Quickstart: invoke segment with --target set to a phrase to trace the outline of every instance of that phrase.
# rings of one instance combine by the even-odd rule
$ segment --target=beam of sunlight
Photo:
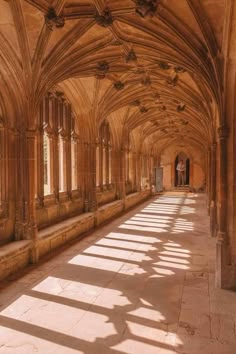
[[[150,329],[144,324],[138,324],[134,322],[128,321],[127,320],[127,325],[131,334],[135,336],[149,340],[154,342],[153,344],[156,342],[158,348],[158,343],[165,343],[171,346],[173,351],[174,349],[174,344],[175,346],[174,340],[170,341],[169,339],[167,342],[167,335],[166,330],[157,328],[152,328],[151,332]],[[173,332],[171,336],[175,336]]]
[[[132,314],[133,316],[138,317],[145,319],[151,319],[152,321],[159,322],[166,320],[166,319],[162,313],[156,310],[144,307],[138,307],[138,308],[129,312],[128,313],[128,314]]]
[[[142,226],[156,227],[161,228],[165,228],[169,226],[161,223],[144,222],[142,221],[135,221],[130,219],[126,221],[125,220],[125,224],[131,225]]]
[[[158,233],[162,233],[167,232],[167,230],[160,228],[148,227],[131,225],[125,224],[123,224],[119,226],[119,228],[131,230],[146,231],[148,231]]]
[[[140,252],[138,253],[132,250],[132,251],[116,249],[114,249],[106,247],[99,247],[95,245],[92,245],[82,252],[85,254],[88,254],[96,256],[103,256],[111,258],[115,258],[125,260],[130,260],[134,258],[136,262],[141,262],[145,260],[151,260],[151,258]],[[135,253],[135,257],[134,256]]]
[[[196,201],[194,200],[189,199],[185,199],[184,203],[183,204],[187,205],[192,204],[196,204]]]
[[[173,200],[175,201],[169,200],[158,200],[160,201],[155,201],[151,204],[162,205],[174,205],[172,204],[179,205],[183,203],[183,201],[181,200]]]
[[[87,267],[93,268],[106,271],[109,270],[109,272],[118,272],[121,267],[122,267],[123,263],[122,261],[108,259],[104,259],[91,256],[82,254],[79,254],[71,259],[68,263],[71,264]]]
[[[161,213],[169,215],[174,215],[177,213],[174,211],[158,210],[153,209],[149,208],[146,209],[142,211],[145,212],[157,214],[161,214]]]
[[[182,248],[180,249],[181,248],[178,249],[166,246],[164,246],[164,250],[165,248],[166,250],[175,252],[176,254],[179,253],[185,253],[189,254],[192,253],[188,250]]]
[[[72,258],[68,263],[70,264],[77,265],[87,268],[93,268],[95,269],[104,270],[108,272],[118,272],[122,274],[127,274],[127,271],[124,267],[123,269],[124,261],[121,261],[99,257],[82,254]],[[144,272],[137,264],[136,267],[131,271],[133,271],[133,275],[137,274],[141,274]],[[130,263],[126,262],[125,263],[130,265],[131,268],[133,264],[134,263]]]
[[[168,242],[163,245],[165,246],[179,247],[181,247],[181,245],[177,243],[173,242]]]
[[[159,256],[160,259],[165,261],[170,262],[185,264],[189,264],[189,262],[187,260],[178,258],[170,257],[163,256]]]
[[[189,228],[185,227],[174,227],[173,226],[172,231],[177,232],[178,232],[193,231],[194,229],[195,228],[191,228],[187,227]]]
[[[103,287],[97,286],[90,284],[83,283],[79,281],[67,280],[60,278],[49,276],[34,287],[32,290],[48,294],[66,297],[72,299],[79,301],[86,302],[93,302],[96,298],[104,289]]]
[[[136,214],[137,216],[157,219],[157,220],[166,221],[164,220],[168,221],[171,221],[175,218],[168,216],[163,215],[159,215],[147,214],[146,212],[142,214]]]
[[[165,348],[163,350],[162,346],[157,345],[157,343],[149,344],[151,343],[145,343],[141,340],[129,339],[127,338],[118,344],[111,346],[111,348],[120,353],[128,354],[147,353],[160,353],[162,352],[166,354],[173,354],[173,347],[172,349],[169,345],[169,349]]]
[[[149,236],[143,235],[143,236],[131,234],[127,234],[115,232],[112,232],[108,234],[104,237],[109,238],[123,240],[132,241],[142,243],[152,244],[155,243],[161,243],[162,241],[157,238]]]
[[[155,267],[151,268],[157,273],[165,276],[172,275],[176,274],[171,270],[167,269],[166,269]]]
[[[56,331],[63,334],[65,333],[76,338],[84,340],[91,343],[95,341],[98,338],[105,338],[111,335],[117,335],[117,331],[113,323],[109,322],[109,316],[99,313],[95,313],[91,311],[69,306],[68,305],[32,297],[32,296],[23,295],[1,312],[1,315],[14,319],[19,319],[24,323],[35,325],[49,330]],[[58,320],[58,314],[64,320]]]
[[[165,218],[166,214],[170,215],[174,215],[177,214],[173,212],[169,213],[171,212],[165,212],[161,213],[163,212],[158,213],[158,211],[150,209],[145,210],[144,208],[142,211],[142,213],[153,214],[155,215],[153,216],[157,216],[160,217],[162,216],[157,214],[165,214],[163,215]],[[173,220],[173,217],[172,218]]]
[[[160,224],[164,226],[165,225],[169,226],[168,225],[170,224],[170,221],[166,220],[156,219],[149,217],[151,218],[139,217],[133,217],[128,220],[134,221],[141,222],[139,221],[144,222],[149,222],[154,223],[151,225],[155,225],[154,226],[158,224],[160,225]]]
[[[112,239],[106,238],[102,238],[102,239],[96,242],[95,245],[107,246],[121,249],[138,250],[141,244],[133,242],[129,241]],[[155,250],[155,248],[150,245],[152,244],[143,244],[142,247],[142,251],[148,251]]]
[[[192,257],[188,254],[175,252],[174,251],[170,252],[172,251],[161,251],[160,254],[170,256],[176,256],[184,258],[189,258]]]
[[[195,208],[193,208],[184,206],[182,207],[181,207],[180,211],[180,215],[190,214],[194,214],[196,212]]]
[[[165,205],[155,205],[151,204],[149,205],[145,208],[143,209],[151,209],[151,208],[158,211],[159,210],[165,210],[176,211],[180,208],[178,206],[168,205],[169,206]],[[185,208],[187,208],[186,206]]]
[[[155,264],[162,267],[173,268],[185,270],[189,269],[189,267],[185,265],[181,264],[174,263],[170,262],[160,261],[156,263]]]
[[[142,298],[139,299],[139,300],[144,306],[153,307],[153,304]]]
[[[46,337],[46,333],[42,334],[42,329],[38,329],[40,332],[38,336],[35,332],[31,334],[32,330],[27,333],[27,329],[24,329],[25,326],[21,325],[19,330],[11,328],[9,323],[8,326],[10,327],[0,326],[0,332],[1,336],[4,340],[5,344],[1,344],[0,348],[5,351],[2,351],[3,354],[10,353],[17,353],[21,354],[26,353],[54,353],[79,354],[84,354],[84,351],[80,351],[77,345],[77,349],[69,348],[67,344],[65,343],[62,344],[60,340],[53,342],[48,334]],[[19,324],[15,324],[16,327],[20,325]],[[42,338],[44,335],[46,339]],[[2,322],[2,317],[0,321]],[[36,348],[40,348],[39,350]]]

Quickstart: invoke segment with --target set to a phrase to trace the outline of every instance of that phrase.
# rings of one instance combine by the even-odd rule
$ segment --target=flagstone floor
[[[78,353],[93,354],[169,354],[173,353],[192,354],[236,354],[236,292],[214,289],[214,266],[215,240],[209,237],[209,219],[207,215],[204,195],[179,193],[175,192],[156,197],[95,231],[85,238],[35,266],[28,269],[0,284],[0,354],[16,353],[21,354],[73,354]]]

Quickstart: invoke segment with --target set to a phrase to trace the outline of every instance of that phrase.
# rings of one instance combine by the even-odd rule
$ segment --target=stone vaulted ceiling
[[[72,105],[80,126],[84,133],[93,136],[94,122],[100,123],[106,118],[110,123],[115,143],[119,145],[127,133],[131,132],[133,144],[138,148],[146,144],[147,148],[160,149],[174,143],[180,144],[192,144],[200,148],[206,148],[213,138],[214,128],[217,124],[217,114],[221,109],[221,73],[219,69],[220,65],[225,12],[227,8],[224,0],[68,0],[0,0],[0,78],[1,86],[0,99],[5,102],[4,108],[10,121],[20,125],[23,116],[25,125],[34,128],[34,116],[43,95],[55,86],[65,92]]]

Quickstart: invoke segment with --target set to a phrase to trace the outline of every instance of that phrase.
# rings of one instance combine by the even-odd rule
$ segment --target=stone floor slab
[[[56,252],[55,256],[12,276],[0,284],[0,354],[30,354],[34,353],[51,354],[133,354],[216,354],[236,354],[236,293],[214,288],[215,240],[210,238],[209,225],[204,195],[177,193],[167,193],[137,207],[108,224],[96,230],[85,238],[60,252]]]

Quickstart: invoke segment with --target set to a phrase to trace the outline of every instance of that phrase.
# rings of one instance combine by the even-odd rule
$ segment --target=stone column
[[[23,186],[26,182],[24,176],[24,169],[23,169],[25,161],[24,157],[25,153],[24,135],[23,131],[15,130],[14,132],[14,136],[13,140],[15,144],[13,149],[14,151],[14,158],[16,163],[15,166],[15,170],[19,172],[17,174],[15,177],[15,191],[16,199],[15,222],[15,240],[17,241],[25,238],[24,229],[25,224],[24,217],[24,204],[23,206],[24,194]]]
[[[71,120],[72,120],[71,115],[71,109],[70,105],[66,102],[64,102],[64,113],[65,117],[64,121],[66,133],[66,137],[65,141],[66,147],[66,184],[67,194],[69,199],[72,199],[72,164],[71,157],[72,143],[72,139],[71,135],[72,131]]]
[[[88,173],[89,155],[89,149],[88,144],[86,141],[83,145],[83,162],[84,180],[83,186],[84,194],[84,212],[88,212],[89,210],[89,193],[88,180],[89,176]]]
[[[134,191],[137,191],[137,172],[136,168],[137,160],[136,154],[137,156],[136,152],[133,152],[132,155],[133,162],[132,164],[133,170],[132,174],[133,172],[133,185],[134,185],[133,187]]]
[[[219,179],[218,183],[219,189],[218,202],[218,228],[217,233],[216,256],[216,286],[222,288],[227,288],[228,277],[227,270],[227,266],[229,262],[230,258],[228,249],[227,228],[227,132],[228,134],[227,127],[224,125],[218,129],[219,149]]]
[[[206,190],[207,206],[208,214],[210,217],[210,213],[211,197],[210,191],[211,189],[211,147],[209,147],[207,153],[206,173]]]
[[[96,211],[98,207],[97,202],[97,198],[96,179],[96,150],[97,146],[96,143],[92,143],[89,147],[90,152],[89,167],[89,175],[90,185],[89,187],[90,191],[90,195],[89,210],[94,212],[95,211]]]
[[[105,161],[106,171],[106,175],[105,179],[107,188],[108,190],[109,182],[109,146],[106,145],[105,148]]]
[[[141,161],[142,157],[141,153],[137,153],[136,156],[136,172],[137,180],[136,178],[137,182],[137,191],[141,191],[141,173],[142,165]]]
[[[43,207],[44,205],[44,167],[43,163],[44,159],[43,142],[43,133],[44,135],[43,129],[39,128],[37,134],[37,139],[36,137],[37,143],[37,192],[36,190],[37,196],[37,202],[40,207]]]
[[[119,150],[115,149],[117,150],[113,150],[113,163],[114,179],[116,191],[116,198],[121,200],[125,198],[125,182],[124,167],[125,163],[124,158],[124,150]]]
[[[209,191],[210,197],[210,226],[211,236],[214,237],[216,236],[217,222],[216,203],[216,145],[217,147],[216,142],[211,145],[210,163],[211,161],[210,170],[210,187]]]
[[[120,154],[120,191],[121,199],[125,200],[126,196],[125,184],[126,168],[126,151],[125,149],[121,149]]]
[[[36,212],[35,197],[36,185],[35,181],[36,171],[36,132],[34,131],[27,130],[25,136],[25,160],[24,167],[25,171],[24,192],[24,215],[25,223],[24,238],[32,241],[31,253],[31,257],[30,261],[33,263],[37,262],[39,257],[37,241],[37,235]]]

